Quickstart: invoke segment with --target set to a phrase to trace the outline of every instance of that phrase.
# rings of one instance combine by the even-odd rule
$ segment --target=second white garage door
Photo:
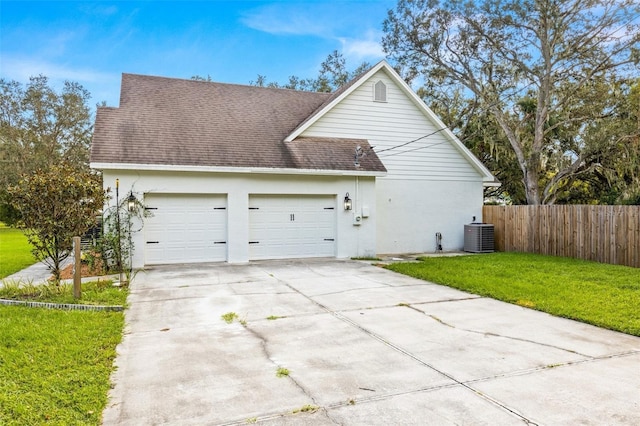
[[[223,261],[227,260],[227,201],[224,195],[164,194],[145,194],[145,205],[153,215],[145,220],[145,264],[188,263]]]
[[[317,257],[335,257],[336,222],[335,196],[281,195],[251,195],[249,202],[249,259],[271,259]]]

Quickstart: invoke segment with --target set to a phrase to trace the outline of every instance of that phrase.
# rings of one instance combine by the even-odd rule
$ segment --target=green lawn
[[[128,288],[124,287],[114,287],[111,280],[86,282],[81,285],[81,298],[76,300],[73,296],[73,284],[63,284],[59,285],[52,283],[44,285],[27,283],[7,283],[2,287],[0,287],[0,298],[4,299],[21,300],[29,300],[38,301],[45,300],[48,302],[64,304],[112,305],[125,305],[128,292]]]
[[[0,306],[0,425],[52,424],[60,425],[83,424],[100,424],[101,414],[107,402],[107,393],[110,387],[109,379],[115,355],[115,348],[121,338],[124,316],[122,312],[103,312],[67,311],[8,306]]]
[[[640,336],[640,269],[585,261],[567,258],[517,253],[494,253],[490,254],[451,257],[423,257],[419,263],[400,263],[388,265],[388,269],[422,279],[481,295],[535,309],[559,316],[573,319],[633,335]]]
[[[31,247],[23,233],[19,230],[7,227],[0,222],[0,279],[19,271],[24,268],[36,262],[31,252]]]
[[[116,345],[120,342],[124,323],[124,312],[112,312],[70,311],[0,305],[0,425],[53,424],[57,425],[100,424],[102,411],[106,405]],[[72,303],[72,285],[45,285],[41,286],[9,284],[7,288],[0,290],[0,298],[5,298],[46,302]],[[114,288],[109,280],[83,284],[82,298],[74,302],[105,305],[125,305],[128,288]]]

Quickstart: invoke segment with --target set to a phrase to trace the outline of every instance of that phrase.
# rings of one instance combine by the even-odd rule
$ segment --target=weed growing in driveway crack
[[[221,318],[227,323],[230,324],[237,320],[242,326],[246,328],[247,327],[247,323],[246,318],[239,319],[241,318],[234,312],[229,312],[222,315],[221,314]]]
[[[271,315],[266,318],[268,320],[276,320],[282,318],[286,318],[282,316]]]
[[[253,417],[246,419],[246,423],[249,424],[257,423],[257,417]]]
[[[282,367],[278,367],[276,374],[277,377],[282,377],[289,376],[290,372],[288,369]]]
[[[221,317],[226,323],[231,324],[234,320],[238,318],[238,315],[234,312],[230,312],[223,314]]]
[[[302,408],[295,409],[291,412],[294,414],[301,413],[299,412],[304,412],[313,413],[317,411],[320,407],[314,405],[310,405],[308,404],[301,407]]]

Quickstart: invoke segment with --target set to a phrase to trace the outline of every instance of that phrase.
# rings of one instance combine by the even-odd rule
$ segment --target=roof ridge
[[[282,87],[278,87],[260,86],[249,84],[234,83],[214,81],[206,81],[189,78],[161,76],[122,72],[122,80],[124,81],[125,77],[139,77],[147,79],[152,79],[167,80],[188,82],[191,83],[210,84],[226,86],[231,86],[269,90],[286,91],[300,93],[305,93],[317,95],[329,96],[336,92],[325,92],[300,90]]]

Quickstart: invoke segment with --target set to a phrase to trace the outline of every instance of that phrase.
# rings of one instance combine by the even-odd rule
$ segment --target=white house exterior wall
[[[335,197],[336,217],[336,257],[343,258],[358,256],[373,256],[376,252],[376,205],[375,178],[371,177],[279,175],[266,174],[173,172],[118,170],[104,169],[103,174],[104,186],[111,188],[111,196],[115,195],[114,191],[116,179],[119,179],[119,191],[121,201],[132,191],[139,200],[143,200],[145,194],[153,193],[162,194],[218,194],[226,196],[228,217],[227,260],[231,263],[241,263],[249,261],[249,197],[253,194],[296,195],[330,195]],[[135,269],[145,265],[144,246],[145,248],[144,229],[133,234],[134,253],[132,262]],[[348,191],[356,207],[369,209],[369,216],[361,221],[361,225],[353,226],[353,212],[343,211],[343,198]],[[115,204],[115,200],[111,199],[111,204]]]
[[[377,179],[376,189],[377,201],[377,253],[431,252],[435,250],[435,232],[442,232],[444,250],[460,250],[464,243],[463,224],[471,222],[473,215],[480,219],[483,200],[482,177],[435,123],[430,120],[424,113],[384,71],[380,70],[302,133],[303,136],[330,137],[346,137],[367,139],[387,168],[387,175]],[[373,102],[373,85],[380,80],[387,86],[387,102]]]
[[[482,219],[483,189],[480,182],[443,181],[436,183],[424,181],[408,180],[404,181],[379,179],[375,184],[378,196],[377,205],[377,250],[379,254],[436,252],[435,233],[441,233],[443,251],[460,251],[464,245],[464,225],[472,222],[474,215],[478,221]]]

